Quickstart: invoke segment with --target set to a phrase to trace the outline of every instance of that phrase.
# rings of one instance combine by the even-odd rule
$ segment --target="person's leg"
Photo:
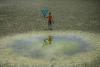
[[[52,24],[50,20],[48,23],[48,29],[51,30],[52,30]]]
[[[50,30],[50,21],[48,21],[48,30]]]
[[[52,22],[50,25],[50,30],[52,30]]]

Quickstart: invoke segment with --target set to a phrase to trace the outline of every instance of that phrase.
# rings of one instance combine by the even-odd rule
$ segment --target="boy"
[[[52,30],[52,24],[54,24],[53,19],[53,15],[52,17],[51,12],[49,12],[49,16],[47,17],[48,19],[48,29],[51,30]]]

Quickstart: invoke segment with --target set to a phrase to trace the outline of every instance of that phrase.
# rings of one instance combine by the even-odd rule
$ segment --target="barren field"
[[[99,24],[100,18],[99,20],[100,16],[100,12],[99,3],[100,1],[98,0],[49,0],[51,1],[47,0],[0,0],[0,34],[1,36],[10,34],[15,33],[20,33],[32,31],[45,31],[46,28],[47,30],[47,19],[44,19],[41,15],[41,8],[42,10],[45,6],[46,7],[51,11],[53,16],[54,16],[54,22],[55,22],[54,26],[54,30],[64,30],[62,31],[71,30],[78,30],[92,32],[100,32],[100,22]]]
[[[0,67],[100,67],[100,20],[100,10],[99,5],[100,1],[98,0],[0,0]],[[48,8],[48,9],[52,14],[54,17],[54,21],[53,30],[48,30],[48,24],[47,19],[42,16],[41,11],[44,8]]]

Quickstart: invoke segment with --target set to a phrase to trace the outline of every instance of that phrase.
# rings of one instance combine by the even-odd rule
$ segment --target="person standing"
[[[51,12],[49,12],[49,16],[47,17],[48,19],[48,29],[51,30],[53,29],[52,26],[54,24],[53,17],[51,14]]]

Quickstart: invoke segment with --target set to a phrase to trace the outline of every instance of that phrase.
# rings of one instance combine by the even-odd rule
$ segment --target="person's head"
[[[49,15],[51,15],[51,12],[49,12]]]

